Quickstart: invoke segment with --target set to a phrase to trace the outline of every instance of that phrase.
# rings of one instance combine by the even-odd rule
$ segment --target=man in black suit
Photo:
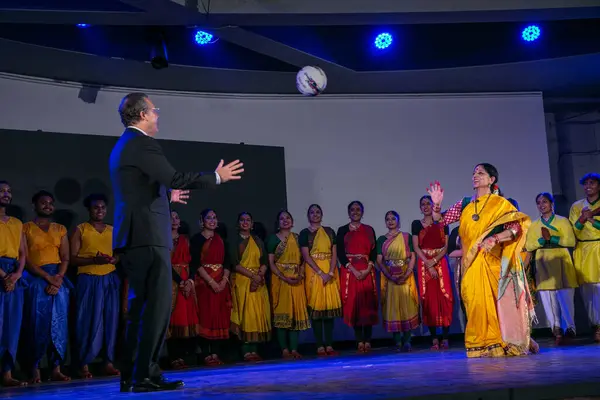
[[[141,392],[176,389],[183,386],[183,381],[168,381],[163,377],[158,365],[160,351],[164,341],[170,320],[172,272],[170,260],[170,251],[172,247],[170,210],[168,190],[172,189],[171,200],[184,203],[189,189],[208,188],[233,180],[240,179],[243,164],[237,160],[224,166],[222,159],[214,173],[191,172],[187,173],[177,172],[166,159],[159,144],[154,138],[158,130],[159,110],[144,93],[131,93],[124,97],[119,107],[121,120],[126,129],[112,150],[109,163],[111,180],[115,201],[113,247],[119,258],[119,269],[127,277],[129,284],[129,309],[127,319],[127,329],[121,381],[121,391]]]

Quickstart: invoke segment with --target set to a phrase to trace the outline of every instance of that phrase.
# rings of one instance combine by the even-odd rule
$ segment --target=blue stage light
[[[539,38],[541,34],[541,30],[538,26],[534,25],[530,25],[524,29],[523,30],[521,35],[523,40],[529,42],[535,41]]]
[[[392,44],[393,40],[393,36],[389,33],[380,33],[375,39],[374,44],[377,49],[382,50],[387,48]]]
[[[198,30],[199,31],[196,31],[194,36],[195,42],[199,45],[204,45],[213,43],[213,35],[207,32]]]
[[[82,28],[86,28],[90,26],[89,24],[84,23],[80,23],[76,25],[77,27]]]

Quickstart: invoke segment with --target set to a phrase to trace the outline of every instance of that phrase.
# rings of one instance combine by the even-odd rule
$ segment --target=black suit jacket
[[[156,246],[172,248],[170,205],[167,188],[178,189],[193,189],[210,187],[216,185],[216,173],[187,173],[177,172],[168,161],[164,155],[158,141],[136,129],[127,128],[111,151],[109,166],[114,198],[114,215],[113,246],[114,250],[144,246]]]

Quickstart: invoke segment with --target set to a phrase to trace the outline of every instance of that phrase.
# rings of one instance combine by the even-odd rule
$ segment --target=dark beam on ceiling
[[[296,49],[276,41],[238,27],[226,27],[213,32],[216,36],[231,43],[244,47],[253,51],[279,60],[301,68],[307,65],[316,65],[326,70],[329,75],[334,74],[347,74],[355,72],[348,68],[320,58]]]
[[[203,13],[195,12],[177,4],[160,0],[120,0],[124,3],[140,8],[142,4],[148,7],[146,12],[103,12],[24,10],[4,9],[0,8],[0,23],[76,24],[83,22],[95,25],[178,25],[193,26],[197,25],[219,27],[231,25],[238,26],[307,26],[413,24],[496,22],[539,22],[547,20],[582,19],[600,18],[600,7],[502,11],[426,13],[314,14],[212,14],[208,17]]]
[[[243,29],[238,27],[225,27],[213,32],[218,38],[267,56],[277,59],[300,68],[307,65],[318,65],[328,70],[328,74],[345,74],[352,73],[352,70],[329,61],[314,56],[258,34]],[[193,1],[186,3],[188,6],[182,6],[167,0],[119,0],[123,3],[128,4],[147,11],[147,13],[157,15],[180,15],[183,19],[189,15],[202,14],[207,21],[212,17],[195,11],[198,5]]]

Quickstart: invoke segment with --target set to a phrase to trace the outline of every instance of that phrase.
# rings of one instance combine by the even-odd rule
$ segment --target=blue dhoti
[[[114,357],[120,308],[120,280],[116,272],[112,272],[106,275],[79,274],[77,281],[77,306],[76,333],[78,360],[81,366],[86,365],[93,361],[100,353],[104,349],[103,357],[106,362],[114,362]]]
[[[60,365],[64,360],[68,344],[68,317],[70,294],[74,287],[66,277],[63,278],[63,284],[56,295],[48,295],[45,291],[48,284],[43,278],[28,274],[27,279],[29,286],[25,297],[24,324],[27,334],[23,339],[27,344],[28,358],[33,368],[38,368],[40,362],[44,355],[49,355],[48,363],[53,367]],[[58,272],[59,268],[58,264],[50,264],[40,267],[47,273],[54,277]]]
[[[14,368],[18,346],[23,315],[24,297],[27,282],[23,279],[19,279],[16,284],[14,290],[10,292],[6,292],[3,285],[0,285],[0,358],[2,365],[2,372],[12,371]],[[13,273],[17,269],[18,263],[16,259],[0,257],[0,268],[7,274]]]

